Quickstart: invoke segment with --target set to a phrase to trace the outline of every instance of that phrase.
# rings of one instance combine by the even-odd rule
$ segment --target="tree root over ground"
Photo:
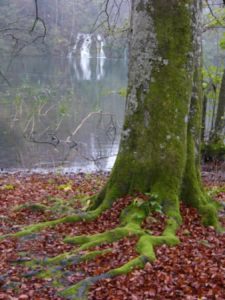
[[[26,227],[21,231],[3,237],[25,237],[18,239],[7,239],[0,243],[1,268],[0,285],[4,295],[18,298],[29,291],[28,297],[37,298],[54,299],[56,291],[60,291],[64,298],[73,299],[85,299],[89,287],[91,287],[88,296],[92,299],[106,299],[110,295],[116,295],[117,299],[129,298],[131,292],[141,299],[152,295],[152,289],[163,298],[184,299],[188,295],[210,298],[211,292],[224,298],[223,265],[224,237],[215,231],[211,226],[207,228],[202,226],[197,211],[193,208],[183,208],[186,206],[180,203],[180,208],[184,219],[180,229],[176,232],[179,223],[174,213],[179,214],[179,205],[171,207],[170,217],[155,195],[138,194],[137,198],[126,196],[113,203],[112,208],[102,213],[102,208],[87,212],[81,212],[77,215],[65,217],[51,221],[38,223]],[[13,224],[24,224],[32,219],[32,223],[40,221],[40,215],[36,210],[29,215],[30,210],[20,211],[14,214],[14,203],[3,201],[7,195],[17,195],[19,187],[13,191],[2,190],[2,202],[5,206],[0,224],[2,232],[13,232],[18,226],[13,227]],[[146,263],[155,259],[153,247],[161,244],[164,246],[155,248],[158,260],[154,263]],[[166,243],[172,245],[179,243],[175,234],[179,236],[182,243],[176,247],[166,247]],[[160,215],[154,213],[160,204],[165,213]],[[144,270],[137,270],[126,276],[115,277],[116,275],[125,274],[135,269],[140,269],[144,267]],[[86,220],[95,220],[89,223],[79,222],[75,226],[72,222]],[[224,190],[213,189],[214,194],[221,194]],[[170,283],[165,284],[165,276],[172,278]],[[72,235],[66,238],[65,243],[60,239],[66,235]],[[208,262],[202,266],[202,256]],[[23,198],[19,198],[19,204],[24,204]],[[46,228],[41,234],[32,234]],[[186,276],[187,271],[194,276]],[[21,264],[15,266],[12,262]],[[41,216],[42,220],[48,216]],[[97,234],[103,230],[107,232]],[[37,204],[40,198],[33,203]],[[8,209],[10,204],[13,210]],[[11,288],[15,285],[15,290]]]
[[[137,268],[143,268],[147,262],[155,261],[154,247],[163,244],[176,245],[180,242],[176,236],[176,232],[178,225],[177,221],[173,217],[168,218],[165,230],[160,237],[152,235],[146,230],[142,228],[142,224],[151,212],[151,208],[150,201],[136,198],[133,202],[123,210],[120,216],[120,226],[102,233],[91,235],[84,235],[73,237],[65,237],[64,242],[77,245],[76,249],[70,252],[61,254],[52,258],[46,259],[42,261],[35,260],[27,263],[30,267],[38,270],[34,274],[40,278],[53,277],[57,279],[62,276],[61,270],[66,266],[77,264],[84,261],[88,261],[93,259],[97,256],[110,252],[112,249],[108,248],[103,250],[98,250],[87,252],[87,250],[100,245],[113,243],[126,237],[137,236],[137,241],[136,248],[137,256],[121,266],[99,275],[87,278],[61,291],[60,296],[70,299],[86,299],[88,290],[91,285],[95,284],[98,280],[105,279],[128,273]],[[25,227],[24,230],[15,233],[2,236],[1,239],[7,237],[21,237],[29,235],[34,232],[37,232],[47,227],[51,227],[61,223],[67,222],[88,221],[93,220],[101,214],[102,208],[96,210],[78,214],[73,216],[69,216],[55,220]]]

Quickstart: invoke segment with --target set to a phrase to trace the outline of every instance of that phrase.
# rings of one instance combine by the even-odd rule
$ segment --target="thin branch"
[[[219,26],[216,26],[210,25],[212,23],[209,23],[209,25],[207,25],[204,26],[202,31],[203,33],[207,31],[208,30],[209,30],[224,29],[225,27],[225,25],[221,26],[223,25]]]
[[[39,17],[39,11],[38,4],[38,0],[34,0],[35,2],[35,19],[31,29],[30,32],[31,34],[34,31],[36,26],[37,26],[37,25],[39,21],[42,25],[44,29],[43,36],[42,35],[43,41],[47,33],[47,29],[45,23],[43,19]]]
[[[92,26],[92,30],[89,32],[91,33],[95,32],[98,28],[102,27],[102,25],[106,24],[108,28],[109,31],[113,34],[114,31],[117,25],[120,15],[121,8],[125,0],[121,0],[120,0],[118,4],[117,0],[109,1],[111,0],[105,0],[102,4],[101,9],[95,21]],[[98,24],[99,21],[102,16],[104,16],[105,14],[105,18]],[[123,30],[119,31],[117,31],[121,33],[127,31],[127,29]],[[129,4],[129,0],[126,0],[128,2]]]
[[[0,71],[0,75],[7,84],[9,86],[11,86],[11,84],[4,74],[3,74],[1,70]]]
[[[84,124],[92,115],[96,114],[100,114],[101,112],[102,111],[98,111],[96,112],[90,112],[81,122],[73,132],[72,135],[73,136],[77,133]]]

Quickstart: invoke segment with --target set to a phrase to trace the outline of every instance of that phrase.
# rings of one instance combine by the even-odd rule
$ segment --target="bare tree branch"
[[[118,0],[104,0],[102,4],[101,9],[92,27],[91,33],[95,32],[96,30],[106,24],[108,29],[111,34],[114,34],[115,29],[118,24],[121,8],[125,1],[129,3],[131,2],[128,0],[120,0],[118,3]],[[128,29],[124,29],[117,31],[121,33],[125,32],[129,29],[127,28]],[[100,23],[98,23],[99,21],[100,20]]]
[[[47,34],[47,29],[46,25],[44,21],[39,15],[39,13],[38,0],[34,0],[35,8],[35,17],[34,21],[30,30],[28,32],[28,29],[23,27],[19,27],[15,25],[19,22],[18,20],[8,23],[5,27],[0,29],[0,33],[2,36],[2,38],[11,38],[14,43],[12,52],[12,56],[8,63],[8,65],[5,72],[4,73],[1,69],[0,72],[0,77],[2,77],[5,82],[10,86],[10,83],[5,74],[7,73],[15,57],[17,57],[22,50],[31,45],[35,43],[40,39],[41,39],[43,43],[45,38]],[[22,33],[29,32],[30,35],[34,35],[35,29],[37,26],[39,22],[43,28],[43,31],[40,33],[35,33],[35,36],[31,37],[33,38],[21,39],[21,37],[18,37],[17,33]]]
[[[5,75],[3,74],[1,70],[0,71],[0,75],[7,84],[8,86],[12,86],[11,85],[9,81]]]
[[[34,31],[36,26],[37,26],[37,25],[39,21],[42,25],[44,29],[43,36],[42,34],[43,41],[47,33],[47,29],[45,23],[43,19],[39,17],[39,11],[38,4],[38,0],[34,0],[35,2],[35,18],[32,28],[31,27],[30,33],[32,33]]]

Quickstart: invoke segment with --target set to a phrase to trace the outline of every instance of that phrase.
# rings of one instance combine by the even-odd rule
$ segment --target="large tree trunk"
[[[210,218],[205,218],[205,223],[212,224],[215,220],[211,217],[214,212],[213,208],[209,206],[201,185],[199,159],[201,119],[201,103],[202,99],[200,77],[200,52],[201,48],[199,44],[200,36],[201,4],[199,0],[186,1],[172,0],[168,1],[160,0],[147,1],[136,0],[132,1],[132,11],[128,87],[125,122],[122,134],[119,152],[115,165],[108,183],[100,195],[94,207],[107,208],[116,198],[128,193],[132,193],[136,191],[149,192],[160,201],[167,215],[176,219],[176,222],[180,223],[179,200],[182,191],[183,200],[205,212],[210,210]]]

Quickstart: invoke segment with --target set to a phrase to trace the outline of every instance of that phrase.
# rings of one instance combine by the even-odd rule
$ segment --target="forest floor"
[[[135,270],[129,274],[110,279],[101,280],[90,289],[88,299],[106,300],[188,299],[210,300],[209,299],[225,300],[225,234],[219,234],[211,227],[204,227],[196,210],[182,205],[181,207],[183,223],[177,233],[181,242],[178,246],[171,247],[164,245],[156,248],[157,261],[147,264],[143,270]],[[37,258],[43,260],[47,257],[52,257],[75,248],[63,242],[65,236],[97,233],[114,228],[119,224],[119,217],[121,210],[132,201],[131,195],[117,200],[111,209],[103,213],[97,220],[87,223],[83,222],[60,224],[53,228],[47,228],[41,231],[22,238],[8,238],[0,241],[0,299],[9,300],[49,300],[59,300],[64,298],[57,296],[57,292],[89,276],[98,275],[123,264],[136,256],[135,246],[136,238],[132,237],[126,238],[111,245],[112,252],[98,256],[93,260],[67,266],[63,266],[60,276],[54,276],[54,271],[49,278],[41,279],[34,276],[39,270],[33,270],[25,263]],[[89,174],[47,174],[28,174],[16,173],[14,174],[0,174],[0,235],[15,232],[25,225],[53,219],[73,213],[77,209],[81,209],[89,196],[98,192],[107,180],[108,174],[103,173]],[[225,171],[222,166],[208,165],[203,167],[202,175],[205,187],[215,200],[225,204]],[[160,235],[164,228],[165,218],[163,214],[154,211],[142,226],[156,235]],[[223,209],[220,213],[221,221],[225,227],[225,213]],[[107,245],[103,245],[95,249],[104,249]]]

